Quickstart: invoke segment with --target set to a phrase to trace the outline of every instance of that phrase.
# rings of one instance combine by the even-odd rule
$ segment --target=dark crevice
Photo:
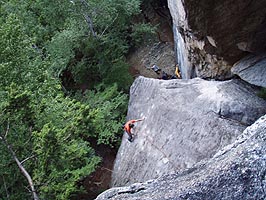
[[[138,188],[134,190],[124,191],[119,192],[116,194],[122,194],[126,193],[130,194],[134,194],[144,190],[146,190],[146,188],[142,187],[140,188]]]
[[[108,196],[108,199],[111,199],[116,196],[123,194],[135,194],[141,191],[143,191],[147,189],[145,187],[141,187],[139,188],[134,188],[136,189],[129,188],[132,190],[126,190],[120,191],[112,195]]]

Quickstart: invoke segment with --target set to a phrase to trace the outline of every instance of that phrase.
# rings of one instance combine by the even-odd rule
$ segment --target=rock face
[[[177,172],[190,167],[201,160],[210,158],[221,148],[233,142],[243,131],[248,126],[261,116],[266,113],[266,102],[255,95],[251,87],[247,86],[240,80],[234,80],[222,82],[216,81],[206,81],[198,78],[189,80],[177,80],[179,79],[165,81],[161,80],[139,77],[135,81],[131,87],[130,94],[130,99],[128,109],[128,119],[147,117],[144,121],[136,123],[134,130],[136,135],[135,139],[131,144],[127,139],[127,135],[124,134],[123,140],[117,155],[112,176],[112,186],[122,186],[131,184],[135,182],[141,182],[158,177],[166,173]]]
[[[266,55],[264,52],[263,54],[257,55],[250,55],[242,59],[234,65],[232,69],[231,68],[232,73],[236,74],[244,80],[254,85],[260,86],[262,87],[266,87]]]
[[[205,200],[231,200],[235,199],[248,200],[262,200],[266,198],[266,123],[266,116],[259,119],[256,123],[246,129],[244,132],[235,142],[216,154],[213,158],[208,161],[200,163],[188,170],[178,173],[164,176],[156,180],[148,181],[144,183],[139,183],[126,187],[118,188],[114,188],[107,191],[98,196],[97,200],[152,200],[166,200],[173,199],[178,200],[189,199],[194,200],[198,199]]]
[[[231,0],[216,1],[210,0],[203,0],[199,1],[189,0],[168,0],[168,4],[173,20],[174,28],[173,26],[177,53],[178,62],[183,78],[188,79],[193,77],[212,78],[223,80],[231,77],[231,68],[234,63],[242,58],[249,52],[255,53],[266,50],[266,1],[262,0],[253,1]]]

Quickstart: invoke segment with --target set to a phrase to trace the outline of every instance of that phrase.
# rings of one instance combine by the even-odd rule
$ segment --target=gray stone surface
[[[186,79],[193,77],[197,77],[223,80],[232,77],[231,69],[232,65],[243,57],[249,52],[259,52],[266,49],[266,0],[260,0],[253,1],[247,0],[224,0],[220,1],[208,0],[202,0],[198,1],[192,0],[168,0],[168,4],[173,20],[175,41],[179,66],[182,73],[182,77]]]
[[[250,55],[242,59],[234,65],[232,69],[231,68],[232,73],[236,74],[242,79],[254,85],[260,86],[262,87],[266,87],[266,53],[262,53],[264,54],[254,55]]]
[[[151,180],[144,183],[137,183],[127,187],[123,187],[113,188],[99,195],[96,200],[171,200],[182,200],[186,199],[195,200],[248,200],[261,200],[266,199],[266,116],[264,116],[251,126],[247,128],[235,142],[227,146],[216,154],[213,158],[207,161],[199,163],[193,167],[180,173],[177,173],[163,176],[155,180]]]
[[[134,131],[136,135],[134,142],[130,143],[127,139],[127,135],[125,133],[118,152],[113,171],[112,186],[122,186],[155,178],[167,173],[177,172],[190,167],[201,160],[210,158],[221,148],[233,142],[237,136],[241,134],[245,128],[261,116],[266,113],[266,102],[255,95],[251,87],[246,85],[242,80],[234,80],[222,82],[216,81],[206,81],[198,78],[189,80],[170,80],[166,81],[141,77],[138,77],[131,87],[130,94],[130,99],[128,107],[128,119],[147,117],[144,121],[136,123]]]

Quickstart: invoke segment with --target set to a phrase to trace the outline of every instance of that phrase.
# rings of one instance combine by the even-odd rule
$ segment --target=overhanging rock
[[[193,77],[210,78],[210,79],[223,80],[232,77],[231,70],[233,64],[245,56],[247,52],[254,53],[265,51],[266,47],[266,14],[265,10],[266,0],[247,1],[239,0],[224,0],[220,1],[208,0],[202,0],[198,1],[192,0],[168,0],[168,4],[173,20],[173,26],[175,42],[179,67],[181,71],[182,77],[188,79]]]

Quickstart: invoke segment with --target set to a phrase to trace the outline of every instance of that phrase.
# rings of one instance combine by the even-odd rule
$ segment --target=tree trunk
[[[35,190],[33,182],[31,177],[27,171],[23,166],[22,164],[17,157],[11,146],[12,145],[9,145],[6,139],[7,134],[9,129],[9,128],[8,126],[5,136],[0,136],[0,138],[3,142],[4,144],[8,149],[16,163],[19,168],[24,176],[25,176],[30,186],[30,187],[33,197],[34,200],[39,200],[39,198]]]

